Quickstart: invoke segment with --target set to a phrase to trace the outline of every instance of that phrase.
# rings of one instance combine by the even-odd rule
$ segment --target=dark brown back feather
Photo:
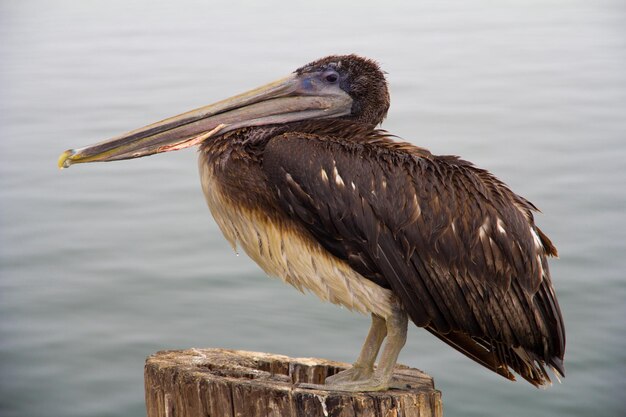
[[[545,364],[562,374],[565,336],[561,314],[552,286],[546,257],[557,253],[549,239],[534,225],[532,212],[537,209],[529,202],[518,196],[492,174],[454,156],[434,156],[427,151],[405,143],[395,142],[381,132],[356,130],[350,139],[301,133],[284,133],[269,141],[263,155],[263,166],[269,180],[277,190],[281,205],[294,220],[301,222],[320,243],[335,256],[346,261],[363,276],[395,292],[416,325],[423,327],[448,344],[500,375],[513,379],[509,367],[536,386],[550,382]],[[322,180],[322,169],[329,181]]]

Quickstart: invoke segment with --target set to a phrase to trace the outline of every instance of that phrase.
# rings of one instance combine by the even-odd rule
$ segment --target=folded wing
[[[348,142],[315,135],[291,133],[272,138],[264,151],[263,167],[286,213],[301,224],[333,255],[345,261],[360,274],[395,293],[415,324],[426,329],[451,346],[500,375],[514,379],[511,369],[533,384],[540,385],[550,382],[546,365],[562,376],[565,336],[561,313],[551,283],[546,256],[556,255],[556,250],[549,240],[534,224],[532,212],[536,209],[531,203],[515,194],[491,174],[455,157],[431,155],[428,151],[407,144],[392,141],[378,131]]]

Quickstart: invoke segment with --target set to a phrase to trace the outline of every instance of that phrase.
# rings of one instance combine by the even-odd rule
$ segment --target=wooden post
[[[323,384],[325,378],[347,368],[348,364],[319,359],[305,358],[292,358],[274,354],[218,349],[191,349],[185,350],[161,351],[147,358],[145,366],[145,397],[148,417],[348,417],[432,417],[442,417],[441,393],[434,389],[432,378],[418,370],[398,365],[394,374],[394,381],[401,382],[404,388],[372,393],[349,393],[305,384]]]

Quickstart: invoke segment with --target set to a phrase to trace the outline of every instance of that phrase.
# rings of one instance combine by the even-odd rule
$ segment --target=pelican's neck
[[[350,141],[358,141],[362,138],[366,137],[374,130],[375,126],[361,124],[349,119],[316,119],[289,123],[288,124],[248,127],[238,129],[205,141],[201,146],[201,150],[206,153],[219,153],[237,148],[244,148],[252,154],[261,153],[270,139],[286,133],[295,133],[312,134],[343,139]]]

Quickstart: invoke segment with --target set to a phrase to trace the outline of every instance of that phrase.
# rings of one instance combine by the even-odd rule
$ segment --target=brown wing
[[[512,380],[511,368],[534,385],[550,383],[545,364],[562,375],[565,337],[561,314],[551,283],[546,256],[557,254],[550,241],[534,224],[531,203],[513,193],[491,174],[455,157],[432,155],[427,151],[406,144],[394,142],[375,132],[365,137],[349,141],[304,134],[284,134],[269,141],[263,156],[264,170],[275,187],[281,205],[292,218],[302,223],[329,252],[348,263],[363,276],[392,291],[398,296],[413,321],[453,347],[495,372]]]

